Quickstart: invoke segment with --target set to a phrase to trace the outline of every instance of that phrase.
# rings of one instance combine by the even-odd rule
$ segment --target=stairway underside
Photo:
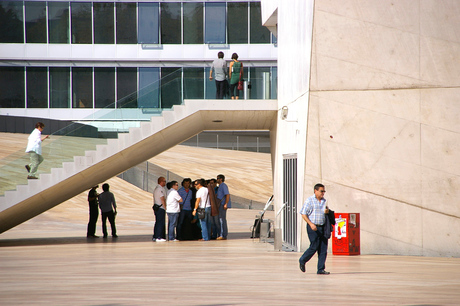
[[[176,106],[170,111],[164,111],[162,117],[153,117],[151,121],[143,123],[139,128],[131,128],[129,133],[120,135],[119,139],[109,139],[107,145],[98,145],[96,151],[86,151],[84,156],[75,156],[73,162],[63,163],[63,167],[51,169],[51,173],[40,175],[40,180],[30,180],[27,185],[19,185],[15,191],[7,191],[4,197],[0,197],[0,233],[5,231],[44,212],[82,192],[140,163],[157,155],[205,130],[273,130],[276,126],[277,102],[273,100],[230,101],[226,100],[188,100],[184,105]],[[205,155],[202,160],[207,160]]]

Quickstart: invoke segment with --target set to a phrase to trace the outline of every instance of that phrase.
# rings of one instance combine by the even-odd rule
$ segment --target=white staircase
[[[150,122],[144,122],[137,128],[130,128],[129,133],[119,135],[119,139],[109,139],[106,145],[98,145],[96,150],[86,151],[84,156],[75,156],[73,162],[64,162],[61,168],[53,168],[50,173],[40,175],[38,180],[29,180],[27,185],[18,185],[15,191],[6,191],[4,196],[0,197],[0,233],[42,213],[84,191],[90,189],[93,185],[98,184],[172,147],[205,130],[272,130],[276,128],[277,100],[186,100],[184,105],[174,106],[172,110],[162,112],[162,116],[152,117]]]

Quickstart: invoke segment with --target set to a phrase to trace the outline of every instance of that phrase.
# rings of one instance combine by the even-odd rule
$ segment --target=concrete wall
[[[278,7],[279,85],[279,105],[292,105],[299,117],[296,134],[289,123],[278,123],[279,148],[290,147],[306,159],[304,168],[299,164],[299,181],[304,182],[299,209],[306,198],[312,194],[312,187],[317,181],[326,184],[328,204],[337,212],[361,213],[361,253],[366,254],[389,254],[460,257],[460,179],[460,19],[460,1],[417,0],[395,1],[378,0],[368,1],[315,1],[313,9],[313,36],[311,31],[309,6],[311,1],[280,2]],[[304,223],[299,217],[301,250],[308,246]],[[306,141],[305,150],[291,144],[304,137]],[[280,185],[279,171],[273,186]],[[277,155],[277,165],[283,160]],[[282,196],[279,189],[276,195]]]

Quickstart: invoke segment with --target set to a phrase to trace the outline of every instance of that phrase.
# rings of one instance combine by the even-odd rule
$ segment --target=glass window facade
[[[183,33],[184,38],[183,43],[186,44],[203,44],[204,39],[203,34],[203,7],[202,3],[183,3]]]
[[[270,31],[266,27],[262,26],[261,13],[261,6],[260,2],[251,2],[250,5],[250,43],[256,44],[261,43],[270,43]]]
[[[161,44],[181,44],[181,3],[173,2],[169,2],[167,3],[161,3]]]
[[[139,84],[138,103],[138,107],[143,108],[160,108],[160,68],[152,67],[154,68],[146,67],[140,67],[139,70]]]
[[[139,3],[138,6],[139,7],[138,12],[138,44],[159,44],[159,3]]]
[[[94,25],[94,44],[114,44],[114,3],[109,3],[95,2],[93,3]]]
[[[70,42],[69,39],[69,2],[48,2],[48,21],[49,43],[57,43],[66,44]]]
[[[26,36],[26,43],[47,43],[47,39],[46,24],[47,23],[46,16],[46,2],[31,2],[25,1],[25,14]]]
[[[116,44],[137,44],[136,7],[136,3],[116,3]]]
[[[24,43],[24,33],[23,5],[22,1],[0,1],[0,43]]]
[[[95,98],[95,108],[115,108],[115,69],[110,67],[95,67],[94,70],[94,76]]]
[[[0,108],[25,108],[25,78],[24,67],[0,67]]]
[[[118,67],[116,71],[117,71],[117,82],[116,80],[117,88],[117,108],[137,108],[137,68],[125,67]]]
[[[49,90],[50,108],[70,108],[70,68],[66,67],[49,67]]]
[[[26,72],[27,102],[27,108],[48,108],[48,89],[47,67],[27,67]]]
[[[93,108],[93,86],[92,67],[74,67],[71,69],[72,73],[72,108]]]
[[[204,99],[205,84],[204,83],[206,79],[204,76],[204,68],[183,68],[183,99]]]
[[[228,43],[233,44],[248,44],[248,2],[236,2],[234,3],[228,3]]]
[[[178,67],[170,67],[166,68],[161,68],[161,93],[160,91],[161,98],[161,108],[170,108],[174,105],[182,104],[182,99],[181,95],[182,91],[182,85],[181,78],[182,74],[181,71],[182,69]]]
[[[85,3],[71,2],[71,22],[72,26],[71,30],[72,44],[92,44],[92,7],[91,3]]]
[[[205,3],[205,43],[210,44],[226,44],[226,3]]]

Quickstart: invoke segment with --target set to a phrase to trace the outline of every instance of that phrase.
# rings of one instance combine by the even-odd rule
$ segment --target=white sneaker
[[[157,241],[155,242],[165,242],[166,240],[167,239],[159,238],[155,240]]]
[[[170,241],[175,242],[181,241],[177,239],[175,239]]]

